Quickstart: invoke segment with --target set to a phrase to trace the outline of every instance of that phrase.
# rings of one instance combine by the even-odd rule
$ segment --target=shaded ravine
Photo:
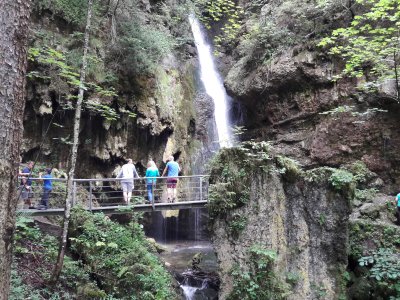
[[[146,230],[146,234],[153,238],[167,249],[161,256],[174,275],[180,285],[184,299],[189,300],[211,300],[218,299],[219,279],[217,273],[218,264],[211,240],[207,231],[208,213],[206,209],[192,209],[187,210],[160,212],[153,212],[151,218],[151,224]],[[211,139],[201,145],[200,152],[209,149],[230,148],[234,143],[234,138],[232,134],[229,112],[231,100],[225,90],[222,78],[216,69],[211,45],[207,43],[205,35],[199,22],[194,16],[190,14],[189,19],[198,54],[200,78],[202,85],[198,90],[204,89],[207,95],[212,99],[214,106],[214,116],[216,131],[218,135],[218,141]],[[205,165],[212,155],[202,157],[192,166],[192,170],[201,173],[205,172]],[[212,132],[207,134],[213,136]]]

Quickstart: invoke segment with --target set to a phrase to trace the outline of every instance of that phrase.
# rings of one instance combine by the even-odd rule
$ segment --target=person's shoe
[[[37,208],[33,206],[29,206],[28,209],[35,209]]]
[[[171,201],[169,197],[167,200],[167,203],[171,203]]]
[[[177,198],[173,198],[172,201],[172,203],[175,203],[176,199]]]

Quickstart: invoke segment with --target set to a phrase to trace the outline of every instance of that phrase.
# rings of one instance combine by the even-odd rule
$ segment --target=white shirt
[[[134,165],[129,163],[122,166],[121,170],[118,175],[117,178],[121,178],[126,179],[128,180],[121,180],[121,182],[128,182],[132,181],[133,183],[133,178],[139,178],[139,174],[138,176],[135,166]]]

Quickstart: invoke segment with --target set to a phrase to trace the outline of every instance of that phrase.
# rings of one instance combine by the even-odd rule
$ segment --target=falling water
[[[230,124],[228,114],[228,103],[230,99],[225,90],[223,82],[214,65],[213,56],[211,46],[207,44],[199,22],[193,15],[189,15],[189,19],[192,31],[194,37],[199,58],[201,74],[201,79],[208,95],[213,99],[215,108],[214,112],[220,147],[232,147],[233,139],[230,128]]]

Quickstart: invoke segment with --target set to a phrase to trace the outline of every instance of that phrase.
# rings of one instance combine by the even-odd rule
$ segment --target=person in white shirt
[[[122,188],[123,192],[124,201],[129,205],[132,194],[132,191],[134,187],[134,178],[140,178],[132,161],[132,159],[128,159],[127,163],[123,165],[117,177],[118,178],[122,178],[121,183]]]

